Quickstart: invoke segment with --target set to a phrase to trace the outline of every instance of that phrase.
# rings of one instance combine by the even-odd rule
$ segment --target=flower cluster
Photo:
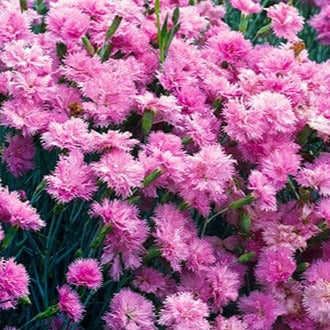
[[[304,4],[297,8],[289,1],[229,0],[223,6],[212,0],[35,0],[2,0],[0,4],[0,132],[1,141],[0,234],[0,290],[0,327],[14,325],[16,313],[21,313],[19,328],[76,328],[126,330],[153,330],[159,328],[178,330],[270,330],[275,328],[326,330],[330,321],[330,109],[330,62],[310,48],[317,42],[305,31],[316,30],[320,44],[330,44],[330,5],[328,1],[309,2],[312,14],[305,15]],[[29,311],[14,310],[20,304]]]

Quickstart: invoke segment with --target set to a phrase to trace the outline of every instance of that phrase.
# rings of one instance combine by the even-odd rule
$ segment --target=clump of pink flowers
[[[330,321],[330,109],[330,53],[326,47],[330,42],[330,1],[188,0],[1,0],[0,8],[0,328],[85,329],[141,330],[169,329],[178,330],[269,330],[273,329],[326,330]]]

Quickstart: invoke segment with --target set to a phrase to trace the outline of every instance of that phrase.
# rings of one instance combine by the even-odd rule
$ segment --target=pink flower
[[[55,169],[52,174],[45,177],[47,184],[47,192],[57,200],[63,203],[69,202],[76,198],[80,198],[84,200],[89,200],[97,189],[94,176],[91,167],[84,163],[83,154],[78,150],[72,150],[68,156],[62,155],[59,160]]]
[[[273,325],[277,318],[279,316],[283,313],[283,309],[273,297],[272,295],[271,295],[256,291],[254,291],[247,297],[242,297],[239,301],[239,309],[244,313],[243,320],[248,326],[248,329],[255,330],[271,330]]]
[[[258,262],[255,272],[256,278],[262,283],[276,283],[280,282],[287,281],[296,269],[296,265],[292,257],[292,253],[290,249],[286,247],[282,246],[277,246],[279,247],[269,248],[265,250],[259,255]]]
[[[189,258],[190,252],[190,243],[196,232],[196,230],[193,226],[191,219],[185,214],[176,209],[173,204],[166,204],[156,207],[155,214],[153,221],[155,222],[156,230],[154,235],[157,243],[160,247],[162,255],[166,260],[170,262],[172,268],[176,271],[181,271],[181,263]]]
[[[315,262],[304,272],[304,277],[307,283],[314,283],[318,281],[319,280],[323,280],[329,282],[330,282],[330,261],[327,261],[319,260]]]
[[[3,221],[8,222],[12,226],[17,226],[25,230],[31,230],[36,231],[45,226],[45,223],[40,217],[36,210],[30,205],[28,201],[21,201],[19,193],[15,191],[9,192],[7,188],[0,187],[0,215]]]
[[[69,284],[79,286],[84,286],[90,289],[96,290],[101,286],[102,282],[102,274],[99,265],[98,261],[94,259],[78,259],[70,264],[67,274],[67,280]]]
[[[330,281],[318,280],[313,284],[306,287],[304,291],[303,301],[303,305],[307,312],[310,317],[317,322],[320,322],[321,324],[328,325],[330,321]]]
[[[135,330],[141,329],[148,330],[152,330],[156,329],[154,324],[153,307],[152,303],[141,295],[132,291],[127,288],[125,288],[115,295],[110,304],[110,311],[104,315],[103,319],[108,327],[113,330],[122,330],[126,329]]]
[[[82,149],[84,151],[90,150],[90,146],[88,126],[87,122],[86,122],[80,118],[71,118],[63,123],[52,122],[49,124],[47,132],[42,134],[42,143],[45,149],[51,149],[55,147],[71,151],[78,148]]]
[[[215,327],[214,330],[248,330],[248,326],[236,316],[233,316],[227,319],[220,315],[216,318],[216,322],[217,322]]]
[[[6,260],[2,258],[0,260],[0,309],[7,309],[15,307],[19,298],[23,298],[29,294],[28,286],[29,282],[29,277],[24,266],[15,262],[14,258]]]
[[[272,6],[267,9],[267,16],[272,20],[271,25],[277,37],[281,38],[285,38],[289,40],[293,40],[299,31],[302,30],[304,22],[303,17],[300,16],[298,10],[294,7],[281,2],[281,3]]]
[[[251,105],[257,112],[263,113],[265,121],[269,123],[271,129],[277,132],[286,133],[292,132],[295,124],[297,120],[293,111],[290,100],[285,96],[281,94],[266,91],[251,97],[250,103]]]
[[[135,277],[133,281],[133,286],[144,292],[149,293],[154,293],[157,297],[162,298],[166,297],[170,293],[174,291],[175,287],[175,282],[168,277],[170,276],[165,276],[158,271],[154,269],[149,267],[145,267],[140,269],[135,272]]]
[[[68,315],[68,317],[72,319],[76,322],[80,321],[84,312],[84,308],[81,302],[80,302],[78,294],[67,285],[63,285],[63,286],[57,288],[59,296],[59,307],[60,311]]]
[[[103,156],[100,161],[91,165],[91,166],[94,171],[95,175],[99,177],[102,181],[106,182],[109,187],[114,189],[117,195],[119,195],[123,197],[127,197],[131,195],[132,191],[131,189],[135,187],[142,187],[142,181],[144,177],[144,170],[142,166],[138,161],[134,160],[132,156],[128,153],[118,150],[114,150],[109,153]]]
[[[10,143],[3,151],[2,159],[6,162],[10,172],[16,177],[24,174],[30,170],[34,169],[35,165],[34,163],[35,149],[32,137],[25,137],[18,135],[13,136],[8,136],[6,140]]]
[[[164,306],[160,313],[160,318],[159,323],[168,327],[168,329],[175,330],[187,329],[196,330],[205,330],[212,329],[206,319],[209,313],[207,305],[199,299],[195,299],[191,293],[187,292],[183,292],[168,296],[164,302]]]
[[[228,266],[228,264],[220,262],[213,266],[206,268],[204,276],[207,284],[210,296],[211,306],[213,310],[218,311],[227,304],[231,301],[235,301],[238,297],[238,291],[241,285],[239,278],[239,274]]]
[[[329,24],[330,18],[330,4],[324,6],[318,14],[314,16],[309,20],[309,24],[317,31],[317,37],[321,43],[325,45],[329,45],[330,43],[330,22]]]
[[[319,216],[321,218],[326,220],[329,225],[330,225],[330,198],[325,198],[320,201],[317,206],[317,216]]]
[[[249,184],[248,188],[253,191],[252,193],[257,199],[255,203],[259,206],[261,210],[270,211],[276,211],[277,208],[276,203],[276,191],[274,187],[269,183],[269,181],[264,174],[257,170],[253,170],[249,177]]]
[[[262,9],[262,8],[259,3],[254,2],[256,1],[250,0],[231,0],[230,2],[233,7],[239,10],[244,14],[247,15],[260,12]]]

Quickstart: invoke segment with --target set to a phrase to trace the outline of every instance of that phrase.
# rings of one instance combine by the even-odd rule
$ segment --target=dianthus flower
[[[72,285],[80,286],[84,286],[90,289],[96,290],[101,286],[102,282],[102,274],[99,265],[98,261],[95,259],[78,259],[70,264],[67,274],[66,273],[68,283]]]
[[[47,184],[47,192],[53,197],[60,202],[65,203],[69,202],[76,198],[80,198],[84,200],[89,200],[97,189],[94,175],[90,166],[84,163],[83,154],[78,150],[73,150],[67,156],[63,155],[60,158],[54,171],[49,175],[45,177]]]
[[[236,316],[233,316],[227,319],[220,315],[216,319],[216,325],[214,329],[215,330],[248,330],[248,327],[246,323],[241,320]]]
[[[159,323],[168,327],[168,329],[175,330],[187,329],[196,330],[205,330],[212,329],[206,319],[209,313],[207,305],[199,299],[194,299],[193,295],[189,292],[183,292],[168,296],[164,302],[164,306],[160,313],[160,318]]]
[[[82,304],[79,299],[79,295],[67,285],[63,285],[63,286],[57,288],[59,296],[59,310],[64,313],[68,315],[68,317],[72,319],[76,322],[80,321],[84,312],[84,308]]]
[[[247,297],[242,297],[239,301],[238,305],[240,310],[243,314],[243,321],[248,325],[248,329],[255,330],[270,330],[277,318],[279,316],[283,313],[283,309],[273,297],[272,295],[271,295],[256,291],[254,291]]]
[[[267,9],[267,16],[272,20],[271,25],[277,37],[281,38],[285,38],[289,40],[293,40],[299,31],[302,30],[304,22],[303,17],[300,16],[298,10],[294,7],[282,2],[273,6],[272,6]]]
[[[254,2],[256,1],[250,0],[231,0],[230,2],[233,7],[239,10],[244,14],[246,15],[260,12],[262,9],[262,8],[259,3]]]
[[[264,251],[259,255],[258,262],[255,273],[258,280],[262,283],[276,283],[288,280],[293,273],[296,268],[296,265],[291,255],[292,253],[290,249],[283,246],[273,248],[269,248]]]
[[[112,330],[136,330],[141,329],[148,330],[152,330],[156,329],[154,324],[153,307],[152,303],[141,295],[132,291],[127,288],[125,288],[115,295],[110,303],[110,311],[104,315],[103,319],[108,327]]]
[[[30,170],[34,169],[35,165],[34,163],[35,149],[32,137],[25,137],[18,135],[13,136],[8,136],[6,140],[10,143],[3,151],[2,158],[6,163],[10,172],[16,177],[24,174]]]
[[[309,24],[317,31],[317,37],[321,43],[325,45],[329,45],[330,43],[330,4],[329,4],[325,6],[324,6],[318,14],[314,16],[309,20]]]
[[[108,187],[114,189],[117,195],[124,197],[130,196],[133,188],[142,186],[142,181],[144,177],[144,169],[140,162],[136,161],[130,154],[123,151],[118,150],[114,150],[109,153],[104,155],[99,162],[91,164],[91,166],[96,176],[97,176],[103,181],[107,183]]]
[[[6,260],[2,258],[0,260],[0,309],[7,309],[15,307],[19,298],[23,298],[29,294],[28,283],[29,285],[29,277],[24,266],[15,262],[14,258]]]

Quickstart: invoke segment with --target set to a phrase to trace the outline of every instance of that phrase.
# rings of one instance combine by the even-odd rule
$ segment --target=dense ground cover
[[[330,118],[330,1],[268,1],[239,0],[223,1],[165,0],[92,0],[28,1],[1,0],[0,5],[0,129],[1,152],[0,173],[0,329],[105,329],[252,330],[282,329],[327,330],[330,322],[330,156],[329,152]]]

